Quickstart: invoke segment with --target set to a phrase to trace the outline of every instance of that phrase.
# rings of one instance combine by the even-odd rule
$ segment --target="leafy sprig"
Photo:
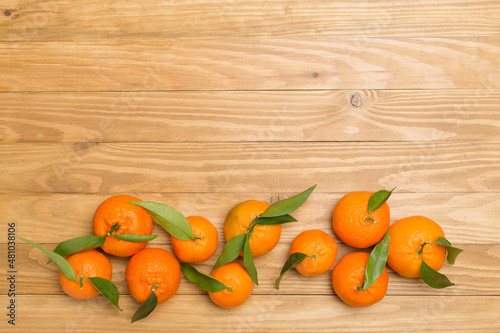
[[[450,242],[446,239],[442,237],[439,237],[436,243],[430,243],[426,242],[420,245],[422,247],[416,253],[422,256],[422,261],[420,270],[421,276],[424,282],[433,288],[439,289],[448,287],[454,285],[445,275],[439,273],[427,264],[424,259],[424,249],[426,245],[438,245],[445,246],[448,252],[447,259],[448,263],[453,265],[455,262],[457,257],[463,250],[452,246]]]

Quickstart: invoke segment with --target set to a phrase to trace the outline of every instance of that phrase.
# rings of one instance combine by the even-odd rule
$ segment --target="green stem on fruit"
[[[81,289],[83,289],[83,282],[85,279],[83,275],[79,275],[80,290]]]
[[[110,235],[121,227],[118,225],[120,224],[117,223],[113,224],[113,225],[106,235],[107,236],[112,236]]]
[[[374,223],[376,223],[376,221],[370,216],[368,216],[363,219],[366,221],[370,221]]]
[[[152,288],[152,292],[153,292],[159,288],[159,285],[158,284],[154,284]]]

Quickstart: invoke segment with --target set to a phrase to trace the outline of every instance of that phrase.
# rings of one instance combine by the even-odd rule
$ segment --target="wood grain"
[[[103,40],[66,42],[62,41],[44,42],[0,42],[0,70],[3,74],[0,78],[0,91],[91,91],[156,90],[285,90],[320,89],[500,89],[500,37],[478,37],[474,38],[354,38],[308,39],[218,38],[148,39]]]
[[[361,90],[339,90],[335,91],[230,91],[182,92],[54,93],[5,93],[1,95],[0,116],[0,142],[198,142],[231,141],[391,141],[474,140],[491,141],[500,139],[500,91],[470,90]],[[136,131],[137,126],[144,126],[148,131]],[[361,106],[354,102],[359,95]]]
[[[99,331],[105,326],[111,328],[119,328],[121,332],[136,332],[141,329],[155,331],[167,330],[177,332],[232,332],[236,331],[255,332],[302,332],[306,331],[351,332],[393,332],[410,331],[441,332],[445,329],[455,332],[497,332],[500,328],[498,320],[499,297],[480,297],[454,296],[450,297],[428,296],[389,296],[372,307],[356,309],[344,304],[337,298],[331,295],[317,296],[253,296],[240,307],[228,310],[216,307],[206,295],[175,296],[167,302],[159,306],[148,319],[130,325],[130,319],[139,305],[130,296],[124,296],[119,301],[125,311],[120,313],[100,297],[82,301],[58,295],[40,298],[36,296],[19,296],[17,300],[19,305],[18,329],[51,332],[63,329],[69,331],[80,329]],[[71,315],[60,315],[60,309],[72,309]],[[0,301],[4,305],[8,300],[2,295]],[[477,313],[481,313],[481,320],[476,320]],[[354,320],[352,312],[357,313]],[[200,313],[205,314],[201,319]]]
[[[101,38],[133,37],[137,39],[150,38],[233,36],[262,36],[266,37],[287,36],[319,37],[344,36],[364,37],[369,36],[411,37],[416,36],[497,36],[500,23],[500,4],[496,1],[462,0],[443,0],[438,3],[426,1],[392,1],[388,0],[363,2],[314,0],[306,1],[288,1],[284,0],[266,1],[223,0],[209,1],[162,1],[154,0],[121,2],[116,0],[94,1],[86,0],[77,2],[58,0],[41,1],[7,0],[2,3],[3,10],[10,9],[13,15],[0,17],[0,28],[3,38],[11,40],[67,40]]]
[[[319,191],[347,192],[355,189],[390,188],[397,186],[400,192],[498,192],[500,176],[500,145],[495,142],[449,142],[383,143],[372,142],[362,143],[308,142],[288,143],[273,142],[269,143],[193,143],[171,144],[166,143],[66,144],[5,144],[0,146],[1,193],[119,193],[162,192],[251,192],[270,193],[278,189],[284,192],[299,192],[316,183],[320,184]]]
[[[500,227],[495,218],[500,215],[500,193],[401,193],[397,191],[391,197],[388,203],[391,210],[391,221],[394,222],[405,217],[417,215],[427,216],[441,225],[447,238],[453,243],[483,245],[500,244]],[[39,242],[55,244],[67,239],[92,233],[91,223],[93,215],[98,205],[112,194],[34,194],[25,196],[11,195],[0,195],[0,234],[7,235],[7,223],[16,223],[17,235]],[[165,194],[147,193],[137,193],[136,196],[143,200],[159,202],[171,205],[187,216],[203,216],[210,220],[219,231],[219,240],[223,240],[222,226],[227,213],[234,205],[247,200],[259,200],[271,203],[290,196],[296,193],[169,193]],[[336,203],[346,193],[322,193],[319,186],[304,205],[292,215],[300,222],[284,225],[280,241],[289,244],[296,235],[307,229],[320,229],[334,236],[338,243],[342,242],[332,233],[331,216]],[[153,243],[170,244],[170,236],[156,223],[153,232],[159,236]],[[0,244],[6,244],[7,238],[2,238]]]
[[[454,266],[445,264],[440,271],[457,285],[443,290],[437,290],[429,287],[420,279],[409,279],[400,276],[388,268],[390,283],[387,295],[411,296],[437,296],[446,297],[454,295],[484,296],[491,295],[500,296],[500,262],[498,258],[500,254],[500,245],[469,245],[452,243],[465,251],[460,254]],[[288,256],[291,241],[281,240],[272,252],[262,257],[254,258],[259,277],[259,286],[254,287],[253,295],[328,295],[333,294],[331,283],[331,270],[321,276],[305,277],[293,270],[285,275],[281,282],[279,291],[275,289],[274,282],[279,275],[282,267]],[[64,295],[59,283],[57,266],[53,263],[46,266],[47,256],[31,245],[19,242],[16,251],[17,255],[16,262],[18,269],[16,284],[20,295]],[[129,294],[125,281],[125,269],[129,259],[109,256],[113,268],[113,280],[121,295]],[[206,293],[183,277],[178,291],[179,295],[205,294]],[[206,262],[195,266],[206,273],[210,273],[224,245],[221,241],[216,254]],[[337,262],[346,254],[357,251],[369,251],[355,249],[340,243]],[[149,247],[157,247],[164,248],[172,252],[171,246],[150,241]],[[0,289],[8,290],[9,282],[6,278],[0,280]],[[5,245],[0,250],[0,256],[6,257]],[[45,247],[53,249],[56,245],[41,243]]]

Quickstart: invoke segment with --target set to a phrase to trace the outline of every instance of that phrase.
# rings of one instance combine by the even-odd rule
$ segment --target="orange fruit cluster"
[[[389,230],[390,238],[387,259],[387,263],[395,272],[404,277],[415,278],[420,277],[422,260],[437,272],[443,265],[446,257],[446,247],[438,244],[429,244],[437,242],[439,237],[445,238],[443,231],[437,223],[423,216],[414,216],[401,219],[390,226],[390,212],[388,204],[384,202],[376,211],[368,212],[369,199],[374,194],[370,192],[353,192],[342,197],[337,204],[332,215],[332,226],[338,237],[346,244],[356,248],[366,248],[377,244]],[[388,275],[385,267],[381,276],[366,290],[359,290],[365,279],[365,270],[369,254],[362,252],[355,252],[344,256],[333,269],[332,276],[332,286],[339,297],[348,304],[359,307],[369,306],[379,301],[385,296],[388,285]]]
[[[133,236],[150,236],[153,229],[153,213],[137,203],[143,203],[140,199],[126,195],[115,195],[100,203],[95,212],[92,226],[95,237],[102,240],[101,248],[105,253],[121,257],[131,257],[125,271],[125,280],[131,296],[141,304],[152,297],[160,304],[172,298],[179,288],[182,269],[187,277],[185,265],[205,262],[213,256],[218,246],[218,232],[214,225],[204,217],[198,216],[183,217],[192,228],[192,238],[179,239],[171,235],[173,254],[167,250],[153,247],[145,248],[151,237],[129,238]],[[436,272],[443,266],[447,251],[445,246],[436,243],[445,237],[442,228],[430,219],[420,216],[406,217],[390,225],[390,208],[384,199],[376,208],[369,208],[373,192],[353,192],[342,197],[335,206],[332,216],[333,231],[346,245],[359,249],[363,249],[376,245],[383,239],[386,246],[387,265],[403,277],[415,278],[420,277],[422,260]],[[242,247],[236,247],[232,258],[217,264],[210,276],[199,274],[203,278],[214,278],[210,281],[222,285],[207,293],[215,304],[226,309],[242,305],[252,294],[254,281],[258,285],[256,277],[247,264],[249,249],[251,253],[250,258],[262,256],[273,250],[280,240],[282,225],[278,223],[257,223],[262,218],[271,218],[264,214],[271,205],[257,200],[250,200],[239,203],[230,209],[224,221],[223,230],[226,243],[238,240]],[[294,267],[301,275],[312,276],[324,274],[332,268],[331,281],[335,293],[347,304],[358,307],[367,307],[383,299],[387,291],[389,279],[385,264],[371,282],[364,287],[370,254],[365,252],[349,252],[335,264],[338,251],[337,241],[323,230],[306,230],[297,235],[292,241],[289,252],[290,257],[276,283],[277,288],[284,273]],[[113,276],[110,260],[102,253],[93,248],[66,257],[80,282],[76,282],[60,272],[59,279],[63,291],[74,298],[83,299],[97,296],[99,292],[87,278],[99,277],[108,280]],[[244,263],[230,262],[239,256],[244,257]],[[285,213],[276,217],[296,220]],[[245,246],[241,245],[241,237],[245,233]],[[385,236],[390,230],[390,240]]]

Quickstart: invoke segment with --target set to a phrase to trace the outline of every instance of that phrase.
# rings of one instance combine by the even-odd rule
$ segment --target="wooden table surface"
[[[0,239],[2,331],[39,332],[163,331],[176,332],[337,332],[447,331],[454,332],[500,332],[500,2],[475,0],[409,1],[353,1],[135,0],[125,1],[5,0],[0,3]],[[80,302],[65,295],[60,288],[55,264],[47,265],[44,254],[19,240],[16,245],[16,326],[8,325],[9,288],[7,258],[8,223],[15,223],[16,234],[53,248],[62,240],[90,234],[92,216],[98,204],[113,194],[128,194],[174,206],[186,215],[204,215],[216,225],[222,241],[222,224],[230,207],[249,198],[270,202],[297,193],[317,183],[317,188],[307,203],[294,214],[300,222],[284,226],[280,243],[272,252],[255,260],[261,284],[243,306],[228,310],[215,306],[206,294],[183,278],[177,295],[144,320],[133,324],[129,321],[138,304],[129,295],[123,278],[127,259],[112,257],[113,279],[120,292],[121,314],[101,297]],[[287,255],[291,241],[302,230],[319,228],[333,235],[330,216],[339,197],[352,191],[388,189],[398,186],[390,201],[392,222],[411,215],[424,215],[440,223],[451,243],[464,249],[454,266],[446,264],[441,271],[457,284],[444,290],[431,289],[419,279],[404,279],[390,270],[388,295],[374,306],[361,309],[346,305],[333,293],[330,274],[307,278],[290,271],[277,291],[273,284]],[[160,236],[149,245],[171,249],[168,234],[156,225],[154,232]],[[215,256],[197,268],[209,273],[224,244],[221,240]],[[338,259],[355,250],[339,242]]]

